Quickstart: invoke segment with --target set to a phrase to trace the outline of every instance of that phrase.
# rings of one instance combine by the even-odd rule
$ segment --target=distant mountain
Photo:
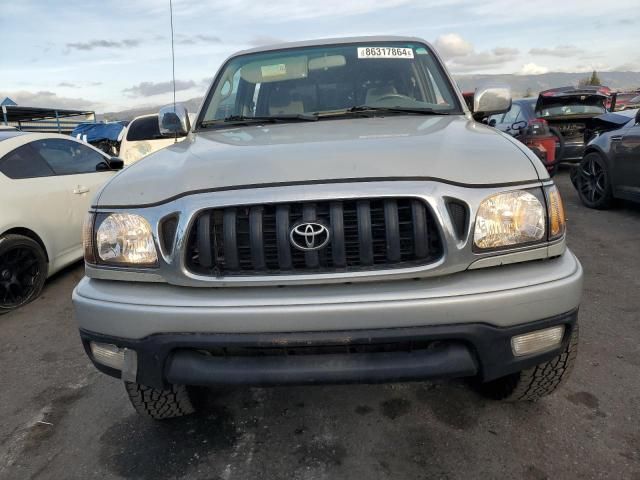
[[[505,83],[511,87],[514,97],[522,97],[528,91],[534,94],[547,89],[565,86],[577,85],[579,81],[589,76],[589,73],[570,73],[550,72],[545,74],[535,75],[521,75],[507,74],[485,75],[453,75],[461,91],[471,91],[484,83],[496,82]],[[640,89],[640,72],[598,72],[599,77],[604,85],[617,90]]]
[[[511,87],[514,97],[523,97],[527,93],[535,94],[546,89],[564,86],[577,85],[580,80],[588,77],[589,73],[570,73],[550,72],[545,74],[533,75],[498,74],[492,75],[482,74],[454,75],[455,80],[462,91],[471,91],[484,83],[505,83]],[[640,88],[640,72],[597,72],[603,84],[613,89],[623,90]],[[117,112],[110,112],[97,115],[98,120],[130,120],[137,116],[153,113],[157,113],[161,105],[130,109]],[[190,113],[196,113],[203,98],[198,97],[181,102]]]
[[[138,116],[154,113],[158,113],[159,109],[166,104],[161,105],[142,107],[131,109],[115,112],[109,112],[96,115],[98,121],[105,120],[111,121],[118,120],[124,120],[129,121]],[[184,101],[178,102],[186,106],[189,113],[195,113],[198,111],[202,98],[198,97]]]

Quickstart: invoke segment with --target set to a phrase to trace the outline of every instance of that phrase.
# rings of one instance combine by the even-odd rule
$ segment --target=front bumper
[[[508,342],[513,335],[560,323],[567,325],[565,339],[575,321],[582,290],[582,267],[568,249],[557,258],[462,272],[448,276],[390,282],[276,287],[228,288],[199,288],[129,282],[83,279],[73,293],[76,316],[85,346],[91,340],[133,349],[138,353],[137,382],[159,387],[167,382],[204,384],[239,383],[263,384],[410,380],[438,376],[468,376],[477,374],[488,380],[540,362],[557,351],[515,360]],[[211,355],[211,351],[228,346],[240,346],[245,349],[284,347],[306,347],[318,349],[287,360],[261,357],[257,362],[254,355]],[[341,350],[334,352],[327,348],[352,346],[357,355],[347,355]],[[409,345],[404,350],[397,345],[409,340],[421,348]],[[391,345],[389,351],[378,348],[379,344]],[[358,348],[371,342],[375,347]],[[210,352],[206,357],[196,351]]]
[[[73,301],[79,327],[84,330],[121,338],[138,339],[161,333],[264,333],[332,331],[411,327],[468,323],[484,323],[500,327],[506,327],[551,317],[576,309],[580,303],[583,273],[579,261],[567,250],[557,258],[466,271],[441,277],[364,283],[273,287],[215,288],[182,287],[165,284],[100,280],[84,278],[74,290]]]
[[[136,382],[158,388],[171,384],[212,386],[221,385],[250,385],[259,386],[331,383],[374,383],[477,376],[483,381],[489,381],[521,370],[553,358],[565,348],[577,321],[577,310],[562,315],[513,327],[499,328],[480,323],[423,327],[327,332],[304,332],[273,334],[160,334],[134,341],[101,335],[81,330],[80,334],[87,353],[92,359],[90,342],[112,344],[137,351]],[[511,340],[512,336],[563,324],[565,329],[561,345],[541,353],[516,358],[512,353]],[[120,378],[120,372],[93,361],[95,366],[105,373]]]

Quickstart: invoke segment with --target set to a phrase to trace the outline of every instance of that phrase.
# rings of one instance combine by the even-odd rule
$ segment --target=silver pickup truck
[[[476,90],[472,115],[434,48],[420,38],[364,37],[285,44],[239,52],[225,61],[206,95],[193,127],[180,105],[162,108],[159,117],[161,132],[187,139],[153,154],[117,174],[95,198],[84,229],[86,275],[72,294],[84,349],[99,370],[123,380],[132,403],[140,413],[160,420],[193,412],[195,392],[202,386],[396,382],[448,377],[469,377],[479,390],[494,399],[533,400],[552,392],[569,373],[575,358],[578,336],[577,313],[582,291],[582,267],[565,245],[565,220],[561,196],[537,157],[514,139],[472,119],[510,109],[509,89],[494,86]]]

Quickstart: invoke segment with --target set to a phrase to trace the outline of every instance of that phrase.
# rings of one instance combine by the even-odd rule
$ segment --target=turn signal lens
[[[566,222],[564,206],[559,192],[556,186],[554,185],[546,189],[549,214],[549,240],[554,240],[563,236],[566,230]]]
[[[88,213],[85,219],[83,224],[82,235],[84,251],[84,258],[86,263],[92,264],[96,263],[95,253],[95,249],[93,232],[95,217],[95,213]]]

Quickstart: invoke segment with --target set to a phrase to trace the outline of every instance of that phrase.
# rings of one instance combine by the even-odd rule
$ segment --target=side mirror
[[[169,105],[161,108],[158,115],[159,129],[162,136],[172,137],[179,136],[186,136],[191,127],[187,110],[182,104],[176,104],[174,109],[174,105]]]
[[[475,91],[473,99],[473,115],[476,120],[490,115],[507,112],[511,108],[512,100],[510,87],[503,85],[480,87]]]
[[[124,160],[118,157],[111,157],[109,160],[109,165],[111,170],[122,170],[124,167]]]
[[[494,127],[496,126],[497,122],[497,120],[495,119],[491,119],[488,123],[489,126]]]

